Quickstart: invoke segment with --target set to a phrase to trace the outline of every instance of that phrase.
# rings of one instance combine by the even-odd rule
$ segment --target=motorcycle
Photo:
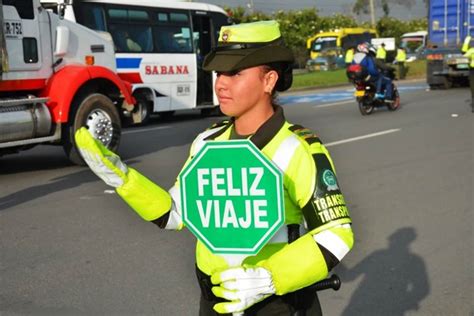
[[[348,67],[346,72],[349,79],[354,85],[356,89],[354,93],[358,104],[359,109],[362,115],[370,115],[376,107],[382,107],[386,106],[391,111],[397,110],[400,106],[400,96],[397,88],[393,80],[395,80],[395,76],[393,71],[387,71],[382,74],[392,79],[392,100],[388,100],[384,98],[375,98],[376,90],[375,82],[367,81],[368,75],[361,65],[353,64]]]

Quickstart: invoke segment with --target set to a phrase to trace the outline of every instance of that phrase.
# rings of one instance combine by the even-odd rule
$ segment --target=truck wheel
[[[87,128],[95,138],[101,141],[110,151],[115,151],[118,147],[120,141],[121,131],[121,124],[119,115],[117,109],[111,100],[103,94],[95,93],[87,96],[81,100],[75,110],[72,114],[70,123],[66,125],[63,131],[63,148],[69,160],[75,164],[81,165],[85,164],[76,147],[74,139],[74,135],[77,130],[83,126]]]

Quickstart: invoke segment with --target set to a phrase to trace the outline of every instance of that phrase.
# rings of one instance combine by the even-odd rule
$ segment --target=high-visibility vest
[[[474,69],[474,47],[473,47],[469,49],[468,49],[466,53],[465,52],[464,56],[469,58],[470,60],[470,68],[473,69]]]
[[[381,59],[385,60],[386,58],[386,51],[381,45],[377,50],[376,57],[377,59]]]
[[[406,54],[405,50],[401,49],[399,49],[397,50],[396,61],[399,62],[405,62],[406,60]]]
[[[465,53],[469,50],[470,46],[471,36],[467,36],[464,41],[463,44],[462,48],[462,52]]]
[[[354,55],[354,49],[348,49],[345,56],[345,63],[348,64],[352,63]]]

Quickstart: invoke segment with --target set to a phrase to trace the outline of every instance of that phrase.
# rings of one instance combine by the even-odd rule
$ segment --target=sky
[[[194,0],[196,1],[210,3],[218,5],[222,7],[226,6],[231,7],[238,7],[236,6],[249,7],[253,2],[254,10],[270,13],[279,10],[294,10],[317,7],[321,15],[330,15],[334,13],[340,13],[348,15],[353,15],[358,21],[371,19],[368,15],[357,17],[352,12],[352,7],[355,1],[353,0]],[[425,5],[422,0],[415,0],[415,4],[411,9],[397,5],[390,4],[390,16],[400,19],[409,20],[428,16]],[[384,15],[380,8],[378,9],[376,13],[376,20]]]

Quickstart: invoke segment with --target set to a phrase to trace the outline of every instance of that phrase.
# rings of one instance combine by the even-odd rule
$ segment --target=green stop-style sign
[[[281,171],[248,140],[233,140],[221,142],[217,141],[207,142],[180,174],[183,221],[195,236],[209,248],[214,254],[245,254],[252,255],[257,253],[284,223],[284,209],[282,175]]]

